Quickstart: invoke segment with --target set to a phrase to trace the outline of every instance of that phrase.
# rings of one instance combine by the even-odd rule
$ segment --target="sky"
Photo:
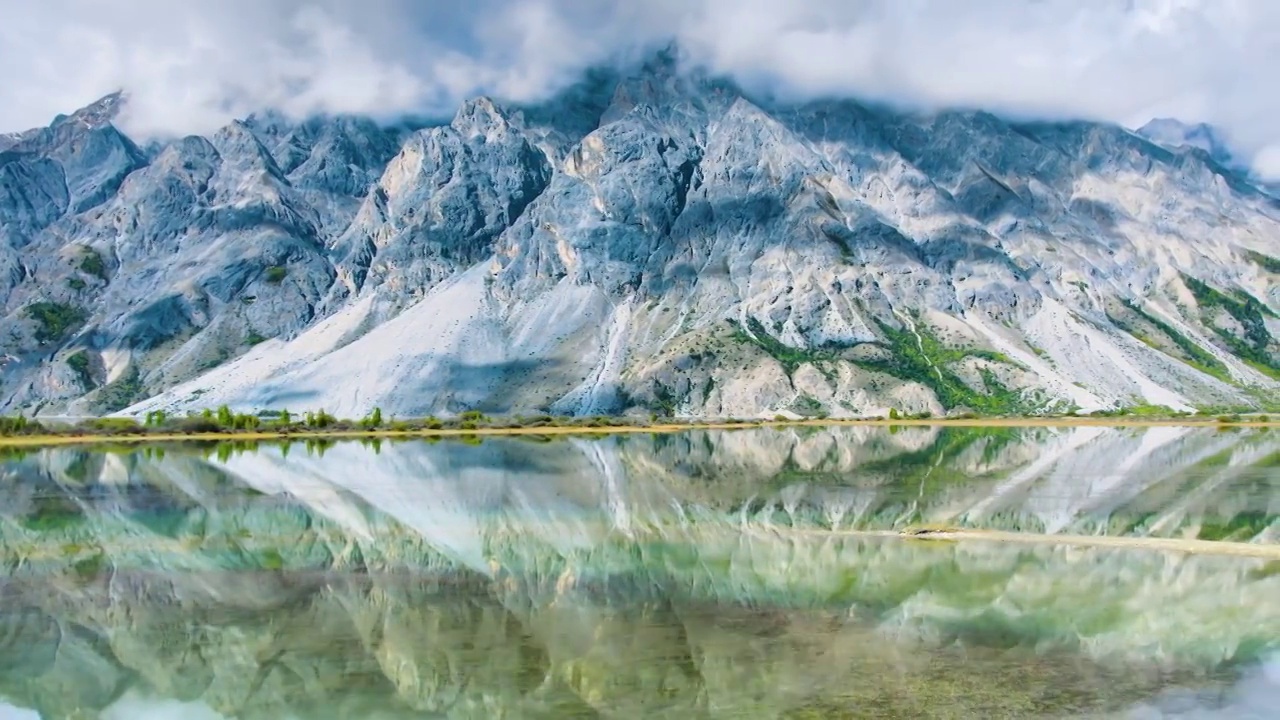
[[[180,0],[0,0],[0,132],[36,127],[118,88],[131,95],[124,128],[135,135],[156,136],[207,133],[232,119],[269,107],[297,116],[320,112],[364,113],[388,119],[405,114],[450,114],[462,100],[482,93],[513,101],[537,100],[572,82],[588,66],[634,59],[648,50],[676,41],[687,64],[731,76],[749,88],[792,98],[838,95],[887,101],[910,107],[977,107],[1020,117],[1097,119],[1136,126],[1155,116],[1210,123],[1221,129],[1234,151],[1264,177],[1280,179],[1280,1],[1257,0]]]

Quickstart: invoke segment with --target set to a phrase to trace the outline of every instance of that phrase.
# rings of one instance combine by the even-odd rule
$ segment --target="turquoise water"
[[[516,718],[991,718],[996,717],[1273,718],[1280,704],[1280,563],[1275,560],[1067,546],[903,540],[857,534],[929,523],[1052,533],[1224,539],[1270,547],[1280,541],[1280,435],[1263,430],[823,428],[567,439],[270,445],[253,448],[177,446],[115,450],[49,449],[7,459],[0,470],[0,718]]]

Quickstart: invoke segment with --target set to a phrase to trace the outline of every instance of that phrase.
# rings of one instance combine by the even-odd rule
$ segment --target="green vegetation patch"
[[[800,395],[791,406],[794,412],[803,417],[816,418],[825,417],[827,414],[825,407],[820,401],[813,397],[808,395]]]
[[[1278,258],[1254,251],[1247,251],[1246,256],[1248,260],[1261,267],[1267,272],[1275,274],[1280,274],[1280,258]]]
[[[83,387],[90,388],[94,385],[90,369],[90,361],[87,351],[81,350],[67,357],[64,363],[75,372]]]
[[[976,391],[948,369],[947,365],[972,357],[1010,365],[1010,359],[1000,354],[987,351],[947,347],[926,328],[918,325],[916,330],[897,330],[877,320],[880,330],[886,336],[891,357],[887,360],[857,360],[857,364],[905,380],[917,382],[932,389],[943,407],[949,410],[963,406],[982,414],[1010,414],[1040,410],[1023,398],[1022,394],[1003,385],[989,369],[983,368],[980,372],[986,393]]]
[[[1202,525],[1198,534],[1198,539],[1214,541],[1247,541],[1252,539],[1268,529],[1275,520],[1275,516],[1261,511],[1246,511],[1229,518],[1211,522],[1207,522]]]
[[[1167,406],[1142,403],[1123,406],[1118,408],[1098,411],[1090,414],[1096,417],[1130,417],[1163,418],[1175,417],[1185,414],[1174,410]]]
[[[108,275],[106,265],[102,257],[94,248],[84,247],[82,251],[78,269],[85,274],[98,278],[104,281],[108,280]]]
[[[665,418],[674,416],[679,403],[679,401],[672,389],[660,381],[655,380],[653,386],[654,397],[657,408]]]
[[[780,363],[789,377],[802,365],[807,364],[818,365],[822,363],[838,360],[845,346],[830,345],[815,349],[793,347],[783,343],[771,335],[756,318],[749,318],[745,330],[733,320],[729,321],[735,326],[734,339],[740,342],[757,346]]]
[[[1233,382],[1228,367],[1202,347],[1160,319],[1146,312],[1135,303],[1128,300],[1122,300],[1125,308],[1159,331],[1176,347],[1180,354],[1171,353],[1157,343],[1152,341],[1140,328],[1120,317],[1108,314],[1108,318],[1112,324],[1149,346],[1166,354],[1206,374],[1226,382]]]
[[[141,432],[141,428],[134,418],[103,417],[84,420],[80,424],[81,428],[105,434],[124,434]]]
[[[1243,329],[1243,339],[1217,327],[1205,319],[1206,324],[1211,327],[1231,352],[1262,373],[1276,379],[1280,379],[1280,362],[1268,351],[1273,339],[1266,328],[1264,316],[1275,315],[1270,309],[1251,296],[1241,293],[1242,297],[1234,297],[1222,292],[1191,276],[1183,275],[1184,282],[1195,298],[1203,314],[1210,310],[1220,309],[1228,313]]]
[[[850,358],[846,356],[847,346],[829,345],[817,348],[793,348],[772,337],[756,319],[748,319],[747,332],[735,323],[735,340],[755,345],[779,362],[789,376],[801,365],[808,363],[819,367],[841,359],[846,359],[856,365],[901,379],[922,384],[933,390],[945,409],[966,407],[983,414],[1010,414],[1022,412],[1035,412],[1042,409],[1027,401],[1019,392],[1005,387],[989,369],[980,370],[985,392],[975,391],[947,366],[971,357],[1008,365],[1016,364],[1009,358],[999,352],[948,347],[921,324],[916,331],[895,329],[881,322],[875,321],[886,339],[886,343],[870,343],[888,350],[889,359]]]
[[[139,372],[136,367],[131,365],[121,376],[114,381],[102,387],[97,398],[97,404],[100,411],[107,413],[115,412],[123,409],[140,399],[144,393]]]
[[[27,306],[22,310],[27,317],[37,323],[35,338],[42,343],[60,341],[84,323],[89,316],[82,308],[53,302],[41,301]]]
[[[282,266],[272,266],[265,269],[264,277],[267,282],[273,284],[280,284],[287,277],[287,269]]]
[[[363,429],[370,430],[381,428],[384,424],[383,414],[380,407],[375,407],[370,414],[360,421],[360,425]]]

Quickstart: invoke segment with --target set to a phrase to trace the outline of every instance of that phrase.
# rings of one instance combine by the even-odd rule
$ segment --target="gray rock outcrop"
[[[400,416],[461,411],[662,414],[702,417],[914,413],[1012,413],[1133,406],[1269,408],[1280,402],[1280,202],[1194,144],[1096,123],[1014,123],[979,111],[911,115],[845,100],[791,105],[754,102],[727,82],[677,72],[667,57],[626,73],[597,73],[557,98],[521,108],[478,97],[439,127],[383,127],[363,118],[334,117],[295,122],[270,113],[233,123],[214,134],[139,147],[110,123],[123,98],[115,95],[44,127],[0,139],[0,410],[50,415],[195,409],[224,403],[245,411],[319,408],[354,417],[377,407]]]

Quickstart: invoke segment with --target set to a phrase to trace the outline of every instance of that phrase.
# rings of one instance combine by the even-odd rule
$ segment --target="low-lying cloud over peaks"
[[[131,93],[127,127],[139,135],[207,132],[231,119],[269,106],[297,116],[317,112],[354,112],[390,117],[406,113],[449,113],[465,98],[484,93],[515,100],[537,99],[572,81],[584,68],[676,41],[689,61],[785,97],[852,95],[926,106],[975,106],[1017,115],[1094,118],[1137,125],[1155,115],[1210,122],[1223,129],[1236,149],[1280,176],[1280,93],[1273,92],[1280,59],[1280,3],[1269,0],[676,0],[182,0],[0,0],[0,130],[33,127],[119,87]]]

